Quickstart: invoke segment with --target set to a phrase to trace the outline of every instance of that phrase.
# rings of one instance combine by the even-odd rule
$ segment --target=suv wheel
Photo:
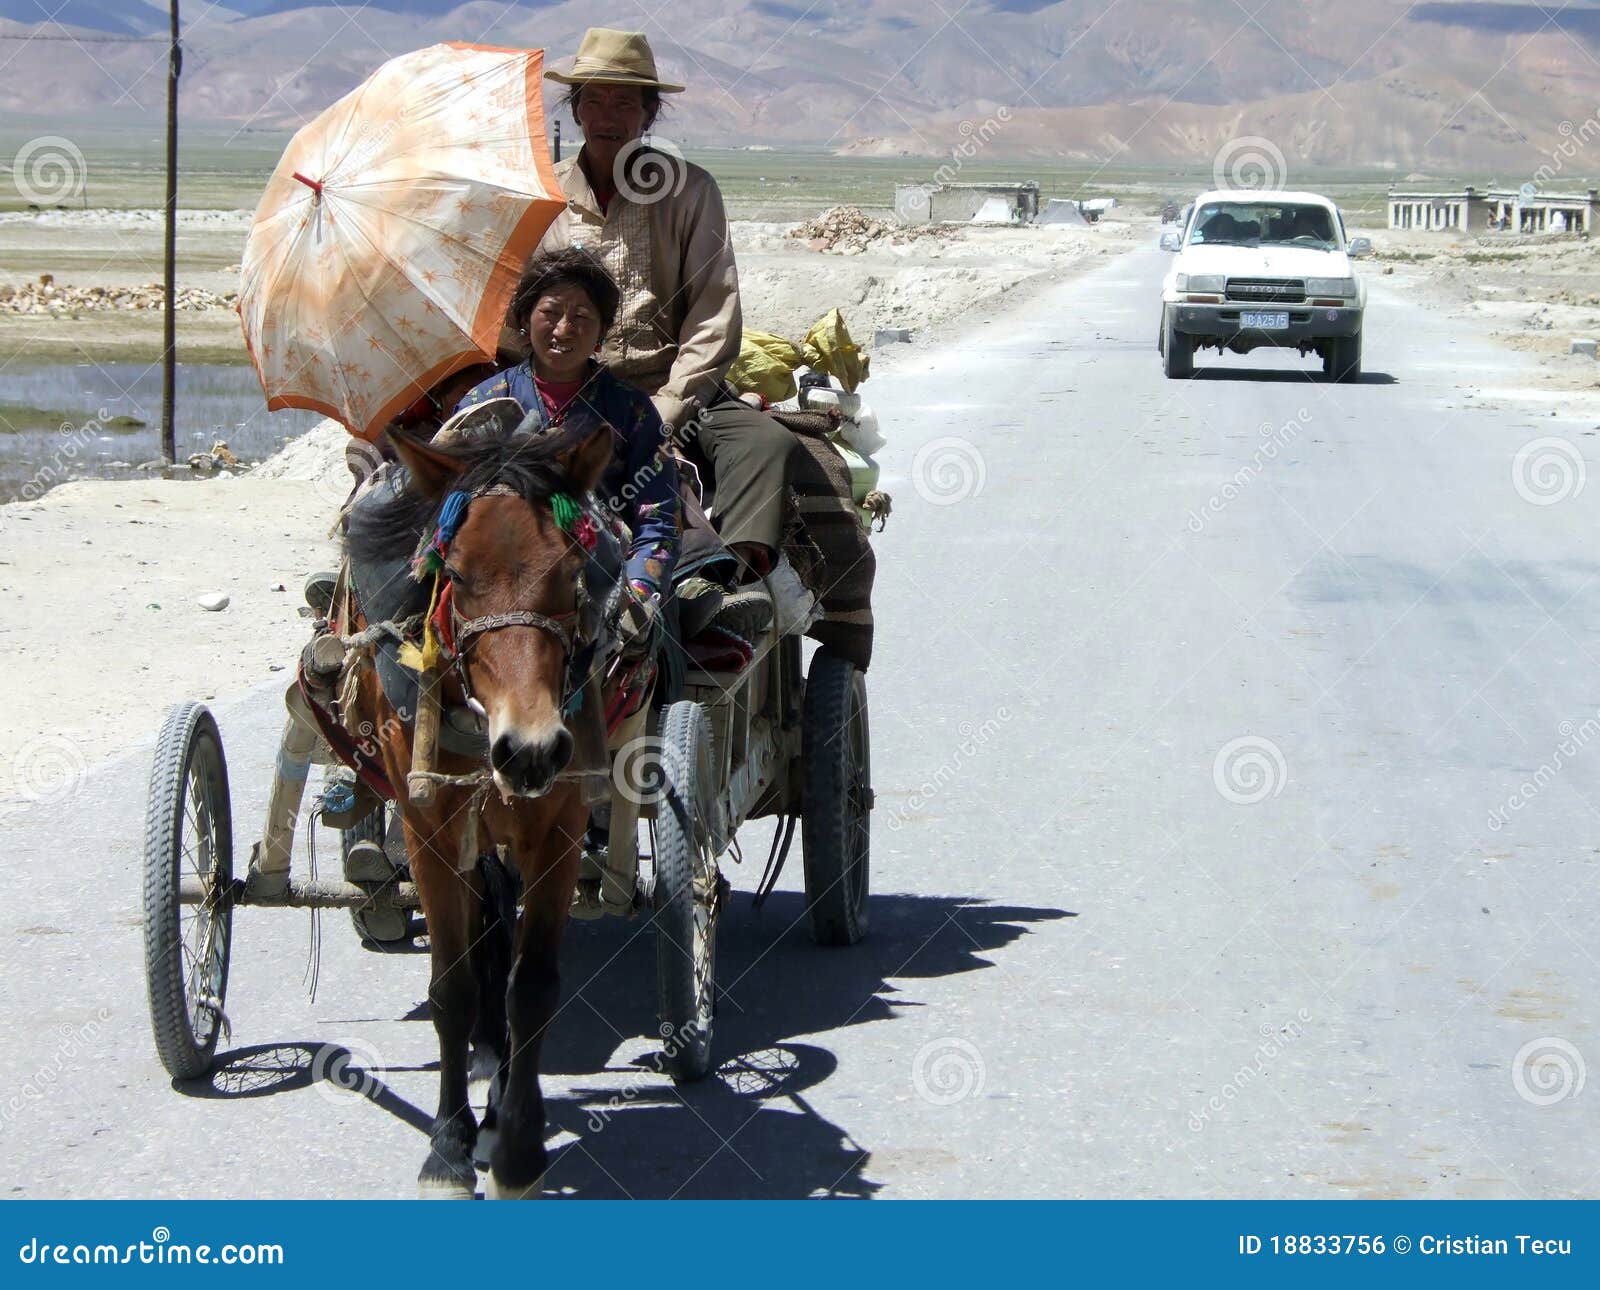
[[[1323,371],[1329,378],[1344,383],[1355,383],[1361,378],[1362,338],[1359,332],[1351,337],[1333,338],[1325,342],[1323,353]]]
[[[1169,309],[1164,316],[1162,343],[1163,366],[1165,375],[1171,379],[1185,379],[1191,377],[1194,371],[1194,346],[1192,337],[1175,329],[1172,313]]]

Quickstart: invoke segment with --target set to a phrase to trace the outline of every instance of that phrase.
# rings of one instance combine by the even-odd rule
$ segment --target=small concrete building
[[[1489,197],[1472,186],[1468,186],[1462,190],[1452,191],[1388,192],[1388,228],[1398,230],[1425,230],[1430,231],[1455,230],[1474,232],[1489,230]]]
[[[1506,189],[1480,190],[1470,185],[1459,191],[1388,192],[1388,228],[1398,230],[1485,232],[1501,229],[1527,234],[1592,233],[1600,206],[1600,190],[1590,189],[1584,194],[1555,194]]]
[[[1040,210],[1039,184],[1033,181],[1014,183],[931,183],[896,185],[894,209],[897,218],[904,224],[969,222],[987,206],[990,214],[1000,208],[990,204],[993,198],[1004,202],[1011,223],[1031,223]]]

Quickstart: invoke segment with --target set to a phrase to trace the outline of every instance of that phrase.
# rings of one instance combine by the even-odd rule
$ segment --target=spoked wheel
[[[871,787],[868,712],[864,677],[851,663],[823,646],[815,652],[806,681],[803,714],[803,762],[802,839],[806,901],[813,937],[821,945],[850,945],[864,938],[867,930],[867,901],[869,884]]]
[[[217,725],[205,705],[187,701],[171,710],[158,738],[147,801],[143,909],[146,979],[156,1051],[164,1067],[176,1079],[191,1079],[209,1071],[224,1021],[224,1008],[230,955],[233,875],[230,801],[225,760]],[[183,884],[200,890],[200,902],[186,905],[180,899]]]
[[[352,863],[351,848],[362,841],[375,843],[391,857],[397,854],[395,847],[404,848],[403,832],[398,826],[398,816],[392,804],[382,803],[349,828],[340,831],[341,861],[346,880],[380,885],[395,881],[400,875],[389,860],[373,857],[377,865],[370,870],[359,863]],[[362,940],[378,946],[409,944],[411,937],[411,920],[409,911],[386,906],[354,909],[350,911],[353,925]]]
[[[661,794],[656,807],[655,832],[654,922],[657,941],[659,1002],[665,1068],[676,1081],[690,1081],[703,1077],[710,1068],[715,992],[715,949],[720,880],[709,839],[707,800],[712,788],[709,722],[700,703],[684,700],[668,707],[661,722]]]

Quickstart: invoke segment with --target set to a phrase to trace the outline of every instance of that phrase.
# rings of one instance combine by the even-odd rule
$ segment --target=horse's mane
[[[430,445],[432,451],[462,463],[464,469],[454,488],[471,494],[491,484],[508,486],[530,504],[547,499],[556,492],[575,491],[559,457],[573,442],[562,433],[516,434],[475,439],[449,445]],[[357,506],[350,514],[344,542],[347,553],[358,562],[382,562],[408,557],[439,514],[444,499],[423,495],[408,483],[404,491],[388,503],[374,506]]]

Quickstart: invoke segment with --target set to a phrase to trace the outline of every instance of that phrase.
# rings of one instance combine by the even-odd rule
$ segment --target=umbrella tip
[[[320,181],[314,180],[297,171],[292,173],[292,177],[310,188],[317,197],[322,196],[323,185]]]

